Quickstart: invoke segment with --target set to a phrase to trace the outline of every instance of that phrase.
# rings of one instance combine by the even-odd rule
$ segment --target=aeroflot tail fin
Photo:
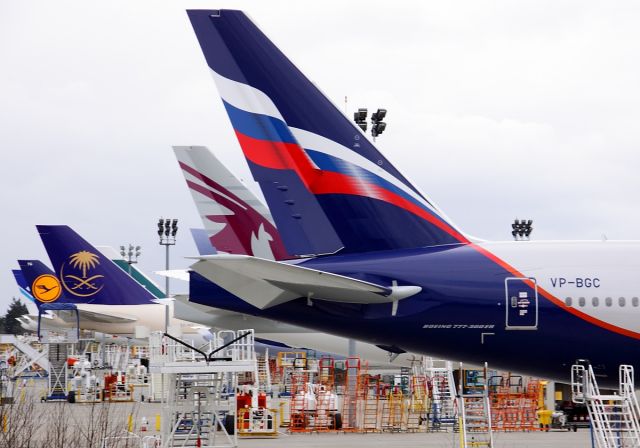
[[[208,148],[200,146],[173,146],[174,152],[207,232],[211,243],[218,251],[236,254],[255,255],[263,258],[280,260],[290,258],[268,210],[254,194],[222,164]]]
[[[94,247],[67,226],[57,226],[39,225],[36,226],[54,268],[61,287],[64,293],[79,303],[90,303],[108,305],[122,305],[145,304],[153,303],[154,296],[142,286]]]
[[[225,10],[190,10],[188,14],[238,139],[255,179],[259,182],[287,248],[293,254],[331,252],[342,248],[345,253],[466,242],[465,238],[426,197],[421,194],[373,145],[284,55],[241,11]]]

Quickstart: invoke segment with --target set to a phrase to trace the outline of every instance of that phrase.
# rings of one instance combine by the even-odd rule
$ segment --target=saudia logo
[[[91,271],[97,267],[100,263],[98,255],[87,251],[81,251],[71,255],[68,261],[61,266],[60,273],[60,277],[65,290],[74,295],[80,297],[90,297],[101,291],[104,285],[103,282],[104,275],[96,274],[91,275]]]

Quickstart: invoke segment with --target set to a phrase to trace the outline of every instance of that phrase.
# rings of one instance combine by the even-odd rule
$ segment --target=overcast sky
[[[171,145],[206,145],[248,182],[251,178],[184,10],[188,8],[233,8],[245,10],[275,42],[342,110],[347,95],[349,115],[358,107],[388,108],[388,129],[378,141],[381,150],[464,230],[472,235],[489,239],[510,239],[510,222],[516,217],[534,219],[534,239],[636,239],[640,225],[640,181],[638,177],[640,138],[640,3],[633,1],[422,1],[418,2],[334,1],[122,1],[96,2],[1,0],[0,5],[0,189],[3,231],[0,255],[0,310],[18,293],[10,272],[18,258],[40,258],[49,263],[34,226],[38,224],[68,224],[96,245],[140,244],[144,248],[139,267],[148,272],[162,269],[165,260],[154,229],[159,216],[180,218],[179,242],[173,251],[172,268],[189,266],[184,257],[196,253],[187,229],[201,224],[172,153]],[[173,291],[187,290],[174,281]]]

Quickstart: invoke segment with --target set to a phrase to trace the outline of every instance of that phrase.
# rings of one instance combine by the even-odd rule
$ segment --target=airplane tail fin
[[[212,246],[219,251],[236,254],[257,256],[262,258],[280,260],[290,258],[268,210],[260,200],[216,158],[208,148],[200,146],[173,146],[174,152],[207,232]]]
[[[23,276],[26,291],[33,297],[33,300],[38,307],[45,303],[57,302],[62,303],[72,303],[73,301],[65,291],[55,272],[40,260],[18,260],[21,272]]]
[[[199,255],[212,255],[217,253],[217,250],[210,239],[210,234],[206,229],[196,228],[191,228],[190,231],[195,244]]]
[[[287,248],[292,254],[342,252],[355,252],[468,242],[467,240],[432,202],[423,195],[386,159],[353,123],[336,108],[255,25],[243,12],[231,10],[189,10],[188,14],[238,139],[255,179],[259,182]]]
[[[21,295],[33,302],[35,302],[34,298],[30,292],[30,288],[27,283],[24,275],[21,269],[13,269],[12,272],[20,291]]]
[[[138,283],[157,298],[166,298],[166,294],[162,291],[156,283],[143,272],[137,269],[135,265],[129,264],[117,250],[110,246],[97,246],[96,248],[104,255],[124,271],[126,272]]]
[[[125,272],[69,227],[57,225],[37,225],[37,229],[54,268],[61,287],[61,291],[76,303],[89,303],[107,305],[128,305],[153,303],[154,296]]]

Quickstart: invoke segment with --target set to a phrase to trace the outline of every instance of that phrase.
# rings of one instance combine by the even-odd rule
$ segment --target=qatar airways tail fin
[[[261,258],[280,260],[290,258],[268,210],[260,200],[216,158],[214,154],[205,147],[199,146],[173,146],[174,152],[201,218],[211,244],[218,251],[235,254],[256,256]]]
[[[465,238],[447,219],[430,200],[420,193],[375,147],[357,127],[335,107],[257,27],[243,12],[232,10],[189,10],[188,14],[219,91],[237,137],[254,177],[260,185],[288,251],[296,255],[336,252],[358,252],[468,242]]]

